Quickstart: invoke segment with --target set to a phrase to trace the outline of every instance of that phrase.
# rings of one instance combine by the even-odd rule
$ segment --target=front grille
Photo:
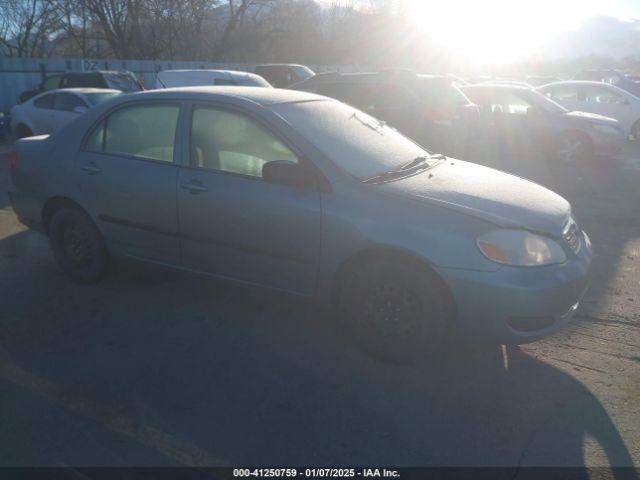
[[[563,231],[563,236],[566,241],[573,252],[577,254],[580,249],[581,245],[581,233],[579,228],[573,219],[570,217]]]

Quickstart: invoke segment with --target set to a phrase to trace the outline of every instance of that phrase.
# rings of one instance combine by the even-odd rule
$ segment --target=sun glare
[[[575,28],[588,16],[597,11],[598,0],[539,0],[529,3],[506,0],[450,0],[440,1],[410,0],[408,4],[411,16],[419,27],[429,34],[434,41],[446,48],[460,61],[478,64],[508,62],[533,53],[556,35]]]

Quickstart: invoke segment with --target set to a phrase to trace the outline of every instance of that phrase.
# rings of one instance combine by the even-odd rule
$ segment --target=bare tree
[[[46,56],[48,44],[50,37],[60,25],[60,19],[55,10],[47,0],[0,0],[0,42],[4,48],[6,55],[12,57],[25,57]]]

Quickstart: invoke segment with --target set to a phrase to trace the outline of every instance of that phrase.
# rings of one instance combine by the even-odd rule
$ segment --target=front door
[[[180,105],[175,103],[146,102],[131,104],[113,112],[100,122],[87,139],[78,158],[77,165],[84,201],[98,222],[109,245],[126,255],[178,266],[180,260],[176,195],[178,167],[174,161],[176,134]]]
[[[190,165],[180,168],[178,184],[178,206],[183,264],[188,268],[241,281],[304,294],[311,294],[315,288],[320,241],[320,196],[315,186],[304,189],[265,182],[262,178],[262,166],[268,162],[278,160],[301,161],[287,144],[261,123],[240,112],[204,105],[192,107],[190,125]]]

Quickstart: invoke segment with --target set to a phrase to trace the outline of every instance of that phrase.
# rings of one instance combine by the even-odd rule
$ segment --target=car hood
[[[391,193],[415,198],[479,218],[505,228],[521,228],[555,236],[560,235],[563,227],[571,211],[570,204],[564,198],[544,187],[528,180],[504,172],[461,160],[447,159],[436,166],[424,172],[380,185],[380,187]]]
[[[599,124],[617,126],[619,125],[619,121],[612,118],[597,114],[584,112],[580,111],[570,111],[563,114],[564,116],[577,119],[582,119],[590,122]]]

